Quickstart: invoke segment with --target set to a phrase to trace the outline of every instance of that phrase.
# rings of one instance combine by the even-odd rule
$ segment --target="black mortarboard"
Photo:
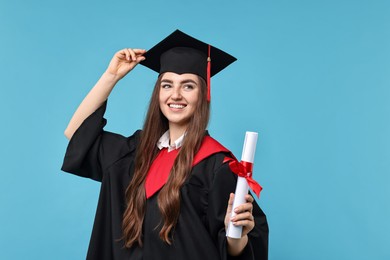
[[[208,89],[208,100],[210,100],[210,78],[225,68],[237,59],[225,52],[208,44],[198,40],[178,30],[176,30],[171,34],[145,53],[144,55],[146,59],[140,63],[160,74],[166,72],[173,72],[178,74],[191,73],[198,75],[207,81]]]

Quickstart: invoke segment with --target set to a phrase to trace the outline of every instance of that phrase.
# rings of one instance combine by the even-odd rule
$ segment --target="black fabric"
[[[205,80],[207,80],[207,55],[200,51],[192,48],[184,47],[177,47],[169,50],[163,53],[160,58],[161,62],[160,74],[167,72],[173,72],[177,74],[192,73],[197,75],[201,77]]]
[[[101,182],[101,188],[87,259],[110,259],[155,260],[184,259],[188,260],[243,259],[263,260],[268,258],[268,228],[266,217],[258,205],[254,203],[255,228],[248,234],[249,242],[242,255],[238,257],[229,257],[226,250],[226,236],[224,226],[224,220],[229,194],[234,191],[236,183],[236,176],[230,170],[227,164],[222,163],[225,154],[221,153],[208,157],[193,168],[191,177],[181,189],[181,210],[178,223],[173,234],[173,243],[170,247],[160,239],[158,234],[161,227],[161,220],[157,202],[158,193],[148,199],[143,229],[143,236],[144,246],[125,249],[123,243],[120,239],[122,235],[121,223],[125,205],[124,195],[134,170],[134,159],[140,132],[136,131],[133,135],[127,138],[113,133],[102,131],[106,121],[103,117],[107,103],[86,119],[73,136],[68,146],[63,165],[62,170],[84,177],[93,179]]]

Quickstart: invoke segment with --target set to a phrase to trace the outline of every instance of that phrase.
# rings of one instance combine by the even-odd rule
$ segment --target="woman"
[[[106,71],[79,106],[65,131],[65,135],[70,140],[62,170],[102,182],[101,191],[87,258],[92,259],[228,259],[267,259],[268,249],[268,226],[264,214],[250,195],[246,197],[247,203],[232,209],[236,178],[225,161],[225,157],[234,158],[229,151],[208,135],[206,129],[209,117],[210,85],[208,79],[234,61],[234,57],[177,30],[146,53],[144,49],[123,49],[115,54]],[[116,83],[140,63],[159,73],[143,128],[128,138],[102,130],[107,121],[103,117],[108,97]],[[235,224],[243,227],[242,239],[226,238],[226,228],[230,220]],[[238,214],[233,218],[229,218],[233,210]]]

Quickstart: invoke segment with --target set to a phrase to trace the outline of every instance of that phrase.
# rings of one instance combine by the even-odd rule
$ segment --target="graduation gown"
[[[188,260],[245,259],[262,260],[268,258],[268,228],[266,217],[255,201],[253,205],[253,214],[255,218],[255,227],[248,235],[249,241],[243,253],[239,256],[234,258],[228,255],[224,222],[229,194],[235,190],[236,176],[230,170],[227,163],[222,162],[227,154],[222,152],[211,155],[194,166],[190,177],[181,189],[181,203],[179,219],[173,233],[172,245],[165,244],[159,237],[161,216],[158,207],[157,200],[158,192],[148,199],[146,203],[146,211],[143,226],[143,247],[135,246],[129,249],[125,248],[122,239],[122,217],[126,208],[125,191],[132,178],[134,171],[134,160],[141,130],[136,131],[132,136],[126,137],[102,130],[107,121],[103,118],[106,107],[106,102],[101,107],[86,119],[73,136],[68,145],[62,169],[64,171],[101,182],[101,187],[93,229],[86,259],[105,259],[157,260],[182,259]]]

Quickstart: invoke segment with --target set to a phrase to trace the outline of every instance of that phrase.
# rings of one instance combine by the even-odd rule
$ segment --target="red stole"
[[[180,149],[176,149],[169,152],[167,148],[163,148],[159,153],[156,158],[153,162],[150,168],[146,178],[145,185],[146,197],[149,198],[152,196],[164,186],[168,179],[170,171],[172,168],[177,155]],[[198,152],[194,157],[193,163],[192,165],[193,167],[204,159],[216,153],[221,152],[231,152],[223,146],[218,142],[210,136],[206,136],[203,140],[200,148]]]

